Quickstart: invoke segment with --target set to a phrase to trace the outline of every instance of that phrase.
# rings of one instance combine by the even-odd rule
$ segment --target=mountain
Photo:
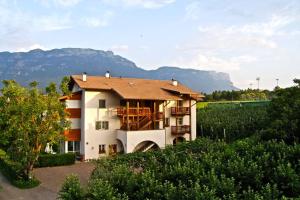
[[[37,49],[27,52],[18,52],[14,53],[6,52],[0,52],[0,79],[13,79],[24,85],[25,85],[34,80],[39,81],[41,86],[45,86],[51,81],[59,83],[62,77],[64,76],[86,72],[91,75],[102,75],[109,70],[112,76],[133,77],[139,78],[162,79],[171,79],[173,78],[197,91],[202,92],[209,93],[215,90],[233,90],[237,89],[231,82],[228,74],[220,72],[189,69],[174,67],[161,67],[155,70],[145,70],[136,66],[134,62],[115,54],[110,51],[105,51],[89,49],[73,48],[65,48],[61,49],[56,49],[45,51]]]

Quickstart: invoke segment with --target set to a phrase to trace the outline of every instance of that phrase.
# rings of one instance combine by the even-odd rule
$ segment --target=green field
[[[208,102],[198,102],[197,105],[197,109],[202,109],[208,107],[231,107],[248,106],[254,106],[265,105],[269,103],[271,101],[265,100],[263,101],[226,101]]]
[[[267,108],[270,101],[252,101],[242,102],[202,102],[197,105],[202,108],[197,109],[197,132],[198,136],[204,137],[209,137],[213,139],[224,139],[228,142],[247,137],[252,135],[258,130],[260,130],[266,126],[267,117]]]

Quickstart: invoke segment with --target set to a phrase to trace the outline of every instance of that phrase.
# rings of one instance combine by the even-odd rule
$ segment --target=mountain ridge
[[[60,49],[45,50],[36,49],[26,52],[0,52],[0,80],[13,79],[25,85],[34,80],[39,81],[41,86],[46,86],[50,81],[59,83],[62,77],[74,74],[80,74],[83,72],[93,75],[102,75],[109,70],[112,76],[117,76],[139,78],[144,78],[168,80],[174,78],[196,91],[201,92],[209,93],[216,90],[236,90],[231,81],[228,73],[211,71],[191,69],[193,68],[184,68],[169,66],[164,66],[151,70],[146,70],[137,66],[134,62],[119,55],[115,54],[111,51],[96,50],[88,48],[64,48]]]

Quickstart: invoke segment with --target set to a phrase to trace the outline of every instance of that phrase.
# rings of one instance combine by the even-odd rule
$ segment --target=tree
[[[283,89],[279,88],[275,90],[273,99],[270,104],[269,111],[268,111],[270,118],[270,125],[268,129],[262,133],[264,137],[267,136],[266,138],[271,138],[275,137],[280,139],[284,139],[289,142],[299,142],[300,136],[300,82],[299,78],[294,80],[296,86],[291,87]]]
[[[43,91],[37,87],[38,83],[33,81],[28,88],[20,86],[19,84],[14,81],[3,81],[2,95],[0,99],[0,127],[2,127],[2,133],[6,143],[8,146],[7,152],[11,159],[18,162],[22,165],[23,171],[22,177],[23,175],[25,179],[31,179],[34,165],[38,158],[40,153],[45,147],[47,143],[51,143],[59,140],[64,129],[70,126],[66,119],[65,105],[58,100],[60,95],[57,91],[56,86],[53,82]]]

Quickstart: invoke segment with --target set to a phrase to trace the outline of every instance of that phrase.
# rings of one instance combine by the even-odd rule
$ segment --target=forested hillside
[[[155,79],[167,80],[176,79],[186,85],[199,92],[212,92],[216,90],[236,90],[232,83],[228,74],[221,72],[210,71],[173,67],[161,67],[155,70],[146,70],[135,65],[135,63],[125,58],[115,54],[111,51],[107,51],[79,48],[65,48],[61,49],[54,49],[46,51],[40,49],[36,49],[28,52],[17,52],[13,53],[7,52],[0,52],[0,79],[5,80],[12,79],[25,86],[34,81],[40,82],[40,87],[45,87],[51,82],[59,83],[64,76],[79,74],[86,72],[90,75],[97,75],[104,76],[106,71],[110,71],[112,76],[116,76]]]

